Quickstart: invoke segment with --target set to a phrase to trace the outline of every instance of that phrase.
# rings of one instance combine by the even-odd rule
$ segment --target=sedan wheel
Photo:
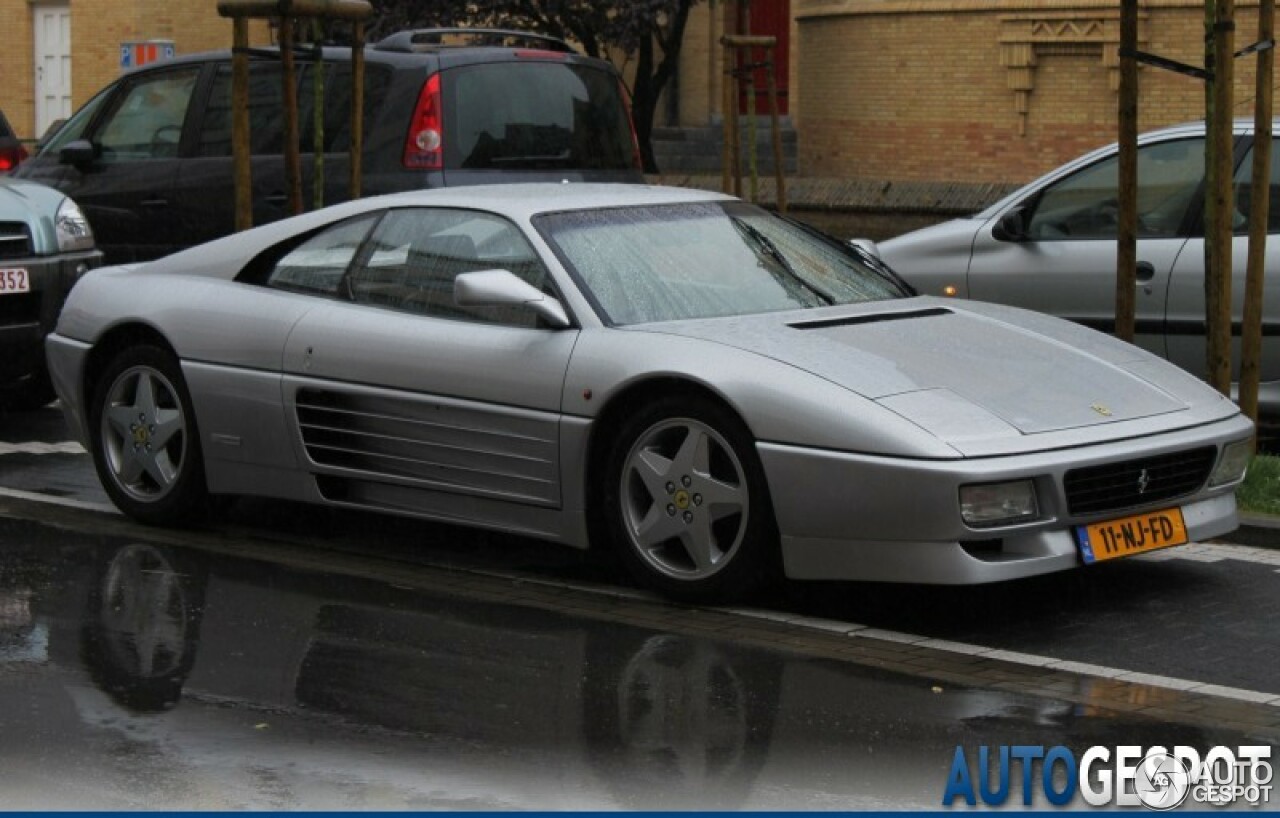
[[[116,357],[98,380],[91,419],[95,464],[105,488],[118,508],[145,522],[168,524],[185,522],[202,505],[205,495],[203,468],[191,404],[176,361],[168,352],[154,347],[140,347],[127,350]]]
[[[614,539],[631,571],[643,582],[673,596],[691,599],[724,599],[742,596],[758,584],[767,558],[776,551],[777,541],[762,473],[747,431],[735,416],[706,401],[686,401],[678,408],[663,401],[625,424],[616,446],[606,506],[613,512]]]

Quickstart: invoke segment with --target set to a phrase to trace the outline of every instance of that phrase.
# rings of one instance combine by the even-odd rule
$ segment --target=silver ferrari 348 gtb
[[[574,545],[609,546],[643,583],[681,599],[724,599],[742,594],[779,569],[789,577],[976,584],[1072,568],[1224,533],[1236,526],[1235,488],[1247,466],[1251,426],[1231,402],[1188,374],[1140,349],[1056,318],[1002,306],[917,297],[886,266],[812,230],[721,194],[661,188],[563,183],[443,189],[355,201],[262,227],[142,265],[94,270],[76,285],[46,346],[55,386],[114,503],[138,520],[163,524],[188,520],[212,493],[269,496],[478,525]]]

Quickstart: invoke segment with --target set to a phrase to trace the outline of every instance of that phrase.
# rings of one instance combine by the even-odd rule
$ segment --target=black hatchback
[[[366,48],[362,193],[372,195],[422,188],[518,181],[644,181],[622,78],[609,62],[580,55],[561,41],[525,33],[434,29],[400,32]],[[234,226],[229,51],[183,56],[126,73],[87,102],[16,175],[55,186],[81,204],[109,264],[148,260],[233,232]],[[297,81],[304,192],[311,204],[317,134],[323,149],[323,205],[348,197],[351,79],[350,48],[299,49]],[[290,216],[283,160],[283,109],[280,63],[274,50],[256,50],[250,66],[250,117],[254,225]],[[322,75],[322,104],[316,105],[315,79]]]

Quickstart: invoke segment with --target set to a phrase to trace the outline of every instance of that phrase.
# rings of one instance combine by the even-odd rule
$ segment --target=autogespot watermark
[[[1144,806],[1159,812],[1190,804],[1196,807],[1223,807],[1240,802],[1255,807],[1270,805],[1272,786],[1271,747],[1265,745],[1215,746],[1203,755],[1193,747],[1093,746],[1077,758],[1074,752],[1064,746],[1007,745],[991,747],[981,745],[974,754],[957,745],[942,799],[943,807],[957,804],[999,806],[1014,798],[1031,807],[1039,793],[1050,805],[1066,807],[1080,800],[1088,806]]]

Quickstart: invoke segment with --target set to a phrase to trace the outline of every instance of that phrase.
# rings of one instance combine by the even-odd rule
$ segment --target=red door
[[[772,53],[778,96],[779,114],[788,114],[789,42],[791,20],[790,0],[752,0],[752,2],[738,4],[739,13],[738,30],[755,35],[776,36],[777,42]],[[760,68],[753,71],[755,103],[753,107],[748,105],[744,86],[740,100],[740,111],[754,110],[756,114],[765,115],[769,114],[766,70]],[[766,53],[762,48],[749,51],[743,50],[739,57],[740,65],[764,63]]]

